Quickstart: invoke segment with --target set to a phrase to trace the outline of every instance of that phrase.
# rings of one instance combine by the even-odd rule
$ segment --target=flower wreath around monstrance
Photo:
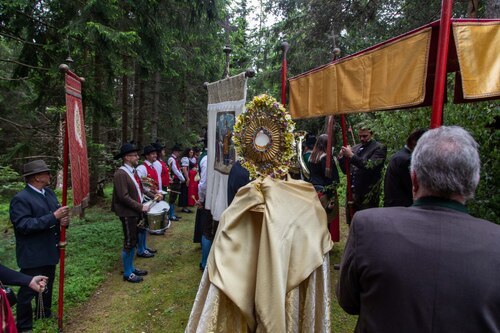
[[[250,173],[251,178],[271,176],[278,178],[282,178],[287,174],[295,153],[294,147],[295,143],[293,132],[295,125],[291,117],[282,104],[278,103],[273,97],[263,94],[256,97],[246,105],[246,111],[239,115],[236,119],[233,139],[236,152],[241,163]]]

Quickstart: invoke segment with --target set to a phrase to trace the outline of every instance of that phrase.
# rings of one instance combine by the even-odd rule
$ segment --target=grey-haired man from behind
[[[414,204],[410,207],[395,207],[366,209],[355,214],[341,264],[340,278],[337,287],[337,294],[341,307],[350,314],[359,314],[356,332],[403,332],[407,333],[444,332],[500,332],[500,226],[485,220],[473,217],[468,213],[465,202],[472,198],[479,181],[480,163],[477,144],[469,133],[460,127],[443,127],[427,131],[419,140],[412,155],[411,170]]]

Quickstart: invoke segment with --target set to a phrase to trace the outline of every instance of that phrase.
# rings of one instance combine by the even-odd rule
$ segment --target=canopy
[[[299,75],[290,79],[290,112],[293,118],[305,118],[331,115],[390,110],[431,105],[437,54],[437,47],[440,24],[436,21],[362,51]],[[454,103],[458,103],[500,98],[500,20],[485,20],[453,19],[452,24],[453,35],[450,39],[447,72],[456,72]]]

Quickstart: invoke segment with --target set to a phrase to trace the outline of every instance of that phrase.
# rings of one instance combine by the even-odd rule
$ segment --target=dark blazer
[[[433,204],[427,204],[422,206],[382,208],[363,210],[355,214],[342,260],[337,294],[340,306],[350,314],[359,314],[356,332],[412,333],[441,332],[500,332],[500,226],[485,220],[475,218],[463,212]]]
[[[113,189],[111,210],[119,217],[142,217],[142,205],[138,199],[139,195],[135,184],[130,177],[127,172],[119,168],[114,175],[114,185]]]
[[[16,240],[16,254],[18,266],[23,269],[57,264],[59,260],[59,253],[58,246],[60,231],[60,224],[53,214],[60,206],[55,193],[49,188],[45,188],[45,196],[35,191],[27,185],[24,189],[14,196],[10,203],[10,219],[13,224]]]
[[[248,170],[242,166],[240,162],[238,161],[232,165],[228,178],[227,193],[228,206],[231,204],[236,194],[240,188],[244,186],[250,182],[250,174]]]
[[[391,158],[386,171],[384,183],[384,206],[389,207],[402,206],[406,207],[411,206],[413,202],[412,191],[412,184],[410,174],[411,151],[405,147],[394,154]]]
[[[355,204],[364,208],[371,207],[377,207],[379,199],[381,174],[387,153],[387,148],[375,140],[372,140],[364,146],[361,144],[356,145],[351,149],[354,154],[350,160],[351,181],[354,197]],[[345,175],[345,167],[344,156],[338,161],[342,171]]]

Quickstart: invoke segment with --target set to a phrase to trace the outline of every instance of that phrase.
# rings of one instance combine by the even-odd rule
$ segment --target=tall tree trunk
[[[126,142],[128,139],[128,115],[129,111],[128,102],[128,77],[126,74],[122,76],[122,130],[121,137],[122,143]]]
[[[145,82],[142,78],[142,74],[139,80],[139,98],[138,121],[138,134],[137,139],[138,143],[138,147],[142,147],[145,143],[144,132],[145,119],[146,115],[145,104]]]
[[[134,80],[134,85],[133,104],[133,139],[137,145],[139,144],[138,140],[139,134],[139,119],[140,101],[139,103],[140,97],[140,65],[136,63],[135,67]]]
[[[153,102],[151,118],[151,141],[154,142],[157,138],[158,140],[158,131],[159,113],[160,91],[160,72],[161,71],[157,70],[154,75],[155,75],[154,79],[153,98]]]
[[[486,0],[485,3],[485,12],[486,18],[500,18],[500,0]]]
[[[92,122],[91,127],[91,147],[89,156],[90,158],[90,175],[89,180],[90,204],[92,205],[97,203],[97,194],[99,187],[100,174],[99,173],[99,157],[101,152],[99,151],[98,144],[101,142],[100,137],[100,114],[102,114],[99,104],[95,104],[93,110],[91,117]],[[97,91],[104,91],[105,72],[102,67],[102,57],[99,52],[97,52],[94,59],[94,79],[96,83]]]

